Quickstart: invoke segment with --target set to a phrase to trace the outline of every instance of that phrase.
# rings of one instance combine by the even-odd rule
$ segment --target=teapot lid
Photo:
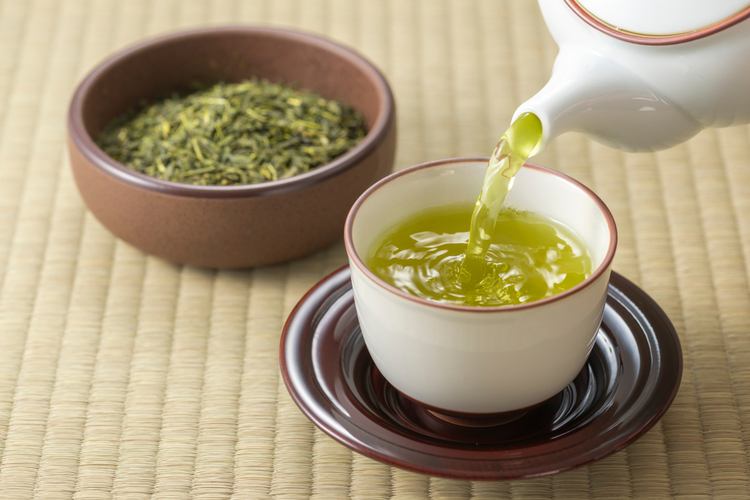
[[[681,43],[703,37],[724,29],[737,23],[750,16],[750,0],[724,0],[718,1],[690,0],[564,0],[588,24],[612,36],[630,42],[649,45],[657,45]]]

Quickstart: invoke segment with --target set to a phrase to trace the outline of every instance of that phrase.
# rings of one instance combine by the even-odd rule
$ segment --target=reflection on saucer
[[[612,275],[604,317],[592,354],[580,374],[565,390],[549,400],[502,424],[462,421],[454,423],[398,392],[377,370],[367,350],[359,328],[351,290],[349,269],[345,267],[326,278],[305,296],[287,320],[282,337],[280,358],[283,377],[291,396],[306,415],[327,434],[357,452],[397,467],[437,476],[479,480],[505,480],[553,474],[586,464],[622,449],[652,427],[669,407],[678,389],[682,370],[682,355],[677,335],[665,314],[643,291],[616,273]]]

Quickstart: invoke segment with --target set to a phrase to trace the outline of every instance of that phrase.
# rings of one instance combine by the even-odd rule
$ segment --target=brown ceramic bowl
[[[222,268],[249,267],[283,262],[320,250],[342,236],[345,218],[351,205],[365,189],[391,171],[395,148],[395,107],[389,84],[375,67],[353,51],[324,38],[287,30],[257,27],[225,27],[186,31],[143,42],[112,56],[93,70],[77,89],[68,111],[69,149],[74,176],[83,199],[93,214],[115,235],[150,254],[188,265]],[[93,140],[111,120],[145,100],[156,99],[193,82],[239,81],[253,77],[289,82],[318,92],[325,97],[346,101],[364,115],[369,134],[355,148],[330,163],[288,179],[243,186],[198,186],[164,181],[135,172],[107,156]]]

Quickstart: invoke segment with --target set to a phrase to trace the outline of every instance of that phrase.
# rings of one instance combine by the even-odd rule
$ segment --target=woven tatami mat
[[[118,499],[173,498],[323,499],[750,498],[750,293],[748,288],[750,253],[750,135],[746,127],[704,132],[687,144],[659,154],[625,155],[571,134],[558,139],[537,161],[571,174],[593,188],[613,208],[621,237],[615,269],[643,287],[670,314],[683,343],[686,370],[678,397],[662,422],[632,446],[596,464],[550,478],[506,483],[477,483],[436,479],[391,468],[348,451],[314,428],[292,403],[279,377],[277,350],[282,323],[303,292],[346,261],[342,244],[287,265],[238,272],[217,272],[181,267],[146,255],[115,239],[86,211],[74,186],[64,148],[66,106],[77,81],[109,53],[144,37],[188,26],[234,22],[291,26],[322,33],[359,49],[383,69],[395,90],[399,113],[399,146],[396,169],[440,157],[488,155],[518,103],[532,95],[547,79],[556,51],[533,0],[0,0],[0,498]]]

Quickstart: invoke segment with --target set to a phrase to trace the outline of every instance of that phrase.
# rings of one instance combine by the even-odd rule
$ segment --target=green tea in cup
[[[516,175],[530,155],[535,151],[543,135],[542,124],[534,114],[526,113],[515,120],[502,137],[490,158],[482,187],[475,205],[438,207],[410,217],[391,229],[369,253],[367,265],[377,276],[394,286],[418,297],[462,305],[481,306],[499,306],[525,303],[545,298],[573,287],[591,274],[592,260],[579,238],[571,230],[556,222],[527,212],[510,209],[504,204]]]
[[[349,260],[356,315],[367,349],[382,376],[404,395],[443,412],[490,413],[513,411],[534,405],[557,394],[579,374],[595,342],[605,306],[610,272],[617,241],[614,219],[602,201],[586,187],[557,171],[527,163],[518,172],[494,230],[488,250],[488,268],[498,267],[500,278],[486,293],[467,290],[456,278],[460,259],[466,253],[471,214],[487,168],[487,160],[458,158],[422,164],[396,172],[369,188],[354,204],[345,224],[345,243]],[[526,270],[511,271],[515,260],[541,275],[529,280],[556,295],[535,300],[513,281]],[[454,302],[445,301],[446,289],[430,290],[433,297],[416,296],[405,289],[405,284],[440,284],[442,266],[447,266],[452,293]],[[491,305],[490,300],[503,299],[504,291],[522,300],[521,304],[487,308],[468,304]],[[379,260],[398,281],[378,273]],[[506,262],[501,258],[514,247],[522,250]],[[588,276],[574,286],[573,280]]]
[[[370,250],[365,261],[369,269],[386,282],[417,297],[454,304],[477,306],[499,306],[531,302],[562,292],[582,282],[592,271],[592,259],[580,238],[571,229],[560,223],[527,211],[504,209],[498,216],[484,261],[484,271],[479,280],[468,282],[460,279],[461,268],[466,256],[473,206],[454,204],[430,209],[406,218],[384,233]]]

